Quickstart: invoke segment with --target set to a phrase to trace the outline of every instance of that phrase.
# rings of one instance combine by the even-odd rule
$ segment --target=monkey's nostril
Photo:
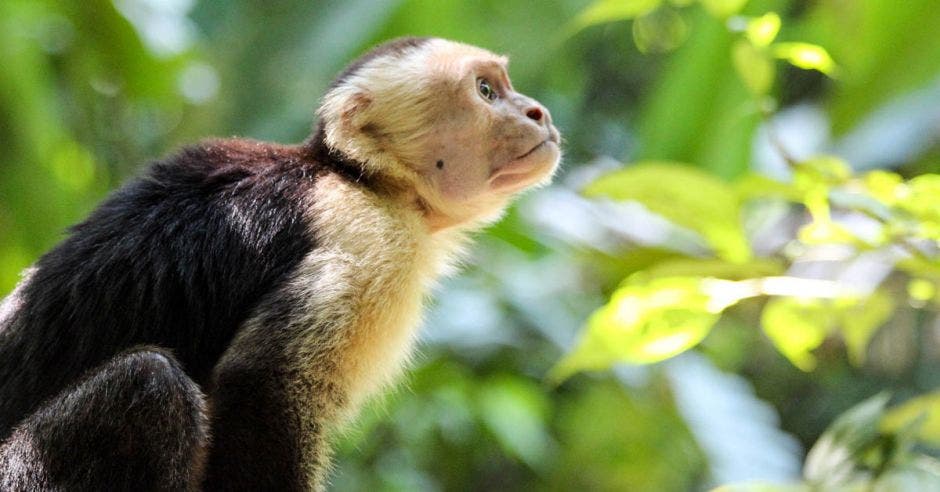
[[[541,121],[543,117],[542,111],[538,108],[531,108],[526,112],[526,116],[533,120],[537,121]]]

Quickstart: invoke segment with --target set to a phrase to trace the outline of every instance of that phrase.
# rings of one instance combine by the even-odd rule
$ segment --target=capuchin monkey
[[[152,164],[145,174],[114,193],[61,243],[38,260],[0,307],[0,490],[323,490],[330,467],[329,440],[367,398],[395,379],[408,358],[427,293],[439,277],[450,272],[470,233],[497,219],[515,193],[548,183],[560,159],[559,135],[545,106],[515,91],[506,73],[506,59],[479,48],[436,38],[404,38],[381,45],[351,64],[330,86],[319,109],[316,130],[306,142],[291,146],[244,140],[208,140]]]

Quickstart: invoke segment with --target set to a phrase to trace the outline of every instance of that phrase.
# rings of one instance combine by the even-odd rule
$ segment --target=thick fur
[[[137,350],[121,355],[45,404],[26,419],[0,448],[0,490],[28,492],[42,490],[199,490],[207,440],[207,426],[203,394],[169,353],[151,348]]]
[[[324,488],[329,468],[329,438],[369,396],[394,379],[408,358],[426,294],[438,277],[450,271],[468,232],[497,217],[512,193],[487,191],[504,162],[517,166],[501,178],[515,180],[518,187],[547,182],[558,160],[558,136],[544,108],[525,116],[535,102],[511,91],[503,67],[505,60],[480,49],[436,39],[408,38],[381,46],[350,66],[325,95],[315,136],[301,145],[287,146],[243,140],[210,140],[153,164],[146,174],[114,193],[64,241],[39,260],[0,308],[0,482],[6,490],[94,490],[127,488],[233,490],[303,490]],[[473,68],[482,63],[503,74],[507,101],[491,105],[477,97]],[[473,119],[449,106],[460,99]]]

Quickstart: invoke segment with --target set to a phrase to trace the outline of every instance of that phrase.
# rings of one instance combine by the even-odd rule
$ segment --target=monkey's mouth
[[[496,190],[513,192],[535,182],[549,170],[554,169],[554,165],[559,160],[560,152],[557,142],[557,138],[552,134],[526,152],[494,170],[490,178],[491,187]]]
[[[524,154],[514,159],[516,161],[524,159],[531,155],[537,151],[542,147],[550,142],[550,140],[546,139],[535,146]]]

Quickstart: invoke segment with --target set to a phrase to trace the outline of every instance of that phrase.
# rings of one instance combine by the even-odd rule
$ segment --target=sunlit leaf
[[[822,344],[835,321],[832,310],[828,309],[823,300],[812,298],[800,298],[782,297],[769,300],[762,313],[761,323],[765,333],[779,351],[798,368],[808,372],[815,368],[816,360],[811,352]]]
[[[594,25],[631,19],[646,14],[660,5],[661,0],[597,0],[586,8],[576,17],[566,31],[570,34]]]
[[[872,295],[859,299],[845,299],[840,303],[836,303],[842,335],[845,341],[851,361],[857,365],[864,362],[868,345],[876,330],[890,318],[895,306],[893,298],[884,291],[875,291]]]
[[[803,197],[804,193],[790,183],[781,182],[760,174],[753,173],[749,173],[735,181],[734,186],[741,201],[763,198],[775,198],[799,203],[803,201]]]
[[[690,277],[657,278],[647,282],[629,283],[615,292],[609,302],[591,316],[579,346],[553,369],[550,378],[558,382],[577,371],[606,368],[617,362],[641,364],[657,362],[674,356],[698,344],[708,333],[727,304],[716,306],[706,288],[707,279]]]
[[[745,35],[752,44],[757,47],[766,47],[775,39],[781,26],[781,20],[778,14],[774,12],[770,12],[760,17],[752,19],[748,22],[745,32]]]
[[[718,259],[696,258],[677,258],[665,260],[654,265],[643,272],[650,278],[663,277],[710,277],[722,279],[738,280],[756,277],[761,277],[781,275],[784,271],[784,265],[779,261],[768,259],[753,259],[745,263],[734,263]]]
[[[806,69],[815,69],[831,77],[836,74],[837,67],[834,61],[826,50],[819,46],[807,43],[793,42],[787,42],[785,43],[777,43],[772,46],[774,55],[778,58],[782,59],[799,68]]]
[[[911,179],[907,184],[906,189],[901,191],[902,199],[897,202],[897,206],[913,215],[918,222],[917,227],[917,234],[925,238],[936,240],[940,240],[940,200],[936,197],[940,197],[940,175],[934,174],[924,174]]]
[[[721,18],[726,18],[739,12],[747,2],[747,0],[701,0],[702,5],[706,8],[711,15]]]
[[[871,196],[887,205],[894,205],[906,192],[902,177],[895,173],[882,170],[876,170],[865,174],[862,178],[863,187]]]
[[[827,155],[819,155],[801,162],[797,164],[794,170],[794,183],[798,186],[806,188],[820,184],[831,185],[844,184],[852,175],[852,170],[848,163],[843,159],[835,156]]]
[[[758,96],[766,95],[771,89],[775,75],[775,66],[768,53],[743,40],[737,40],[732,49],[733,62],[738,75],[753,95]]]
[[[677,224],[699,232],[719,256],[730,261],[743,262],[751,258],[751,250],[744,233],[741,220],[740,205],[734,190],[730,185],[703,171],[681,164],[665,162],[643,162],[603,176],[589,185],[584,192],[587,196],[639,202],[651,211],[661,215]]]
[[[936,446],[940,446],[940,392],[934,392],[913,398],[900,405],[889,410],[881,421],[881,429],[886,432],[897,432],[918,419],[922,419],[917,428],[917,437]]]
[[[934,298],[936,294],[936,284],[928,280],[920,278],[916,278],[909,281],[906,289],[908,294],[912,299],[923,302],[928,301]]]

